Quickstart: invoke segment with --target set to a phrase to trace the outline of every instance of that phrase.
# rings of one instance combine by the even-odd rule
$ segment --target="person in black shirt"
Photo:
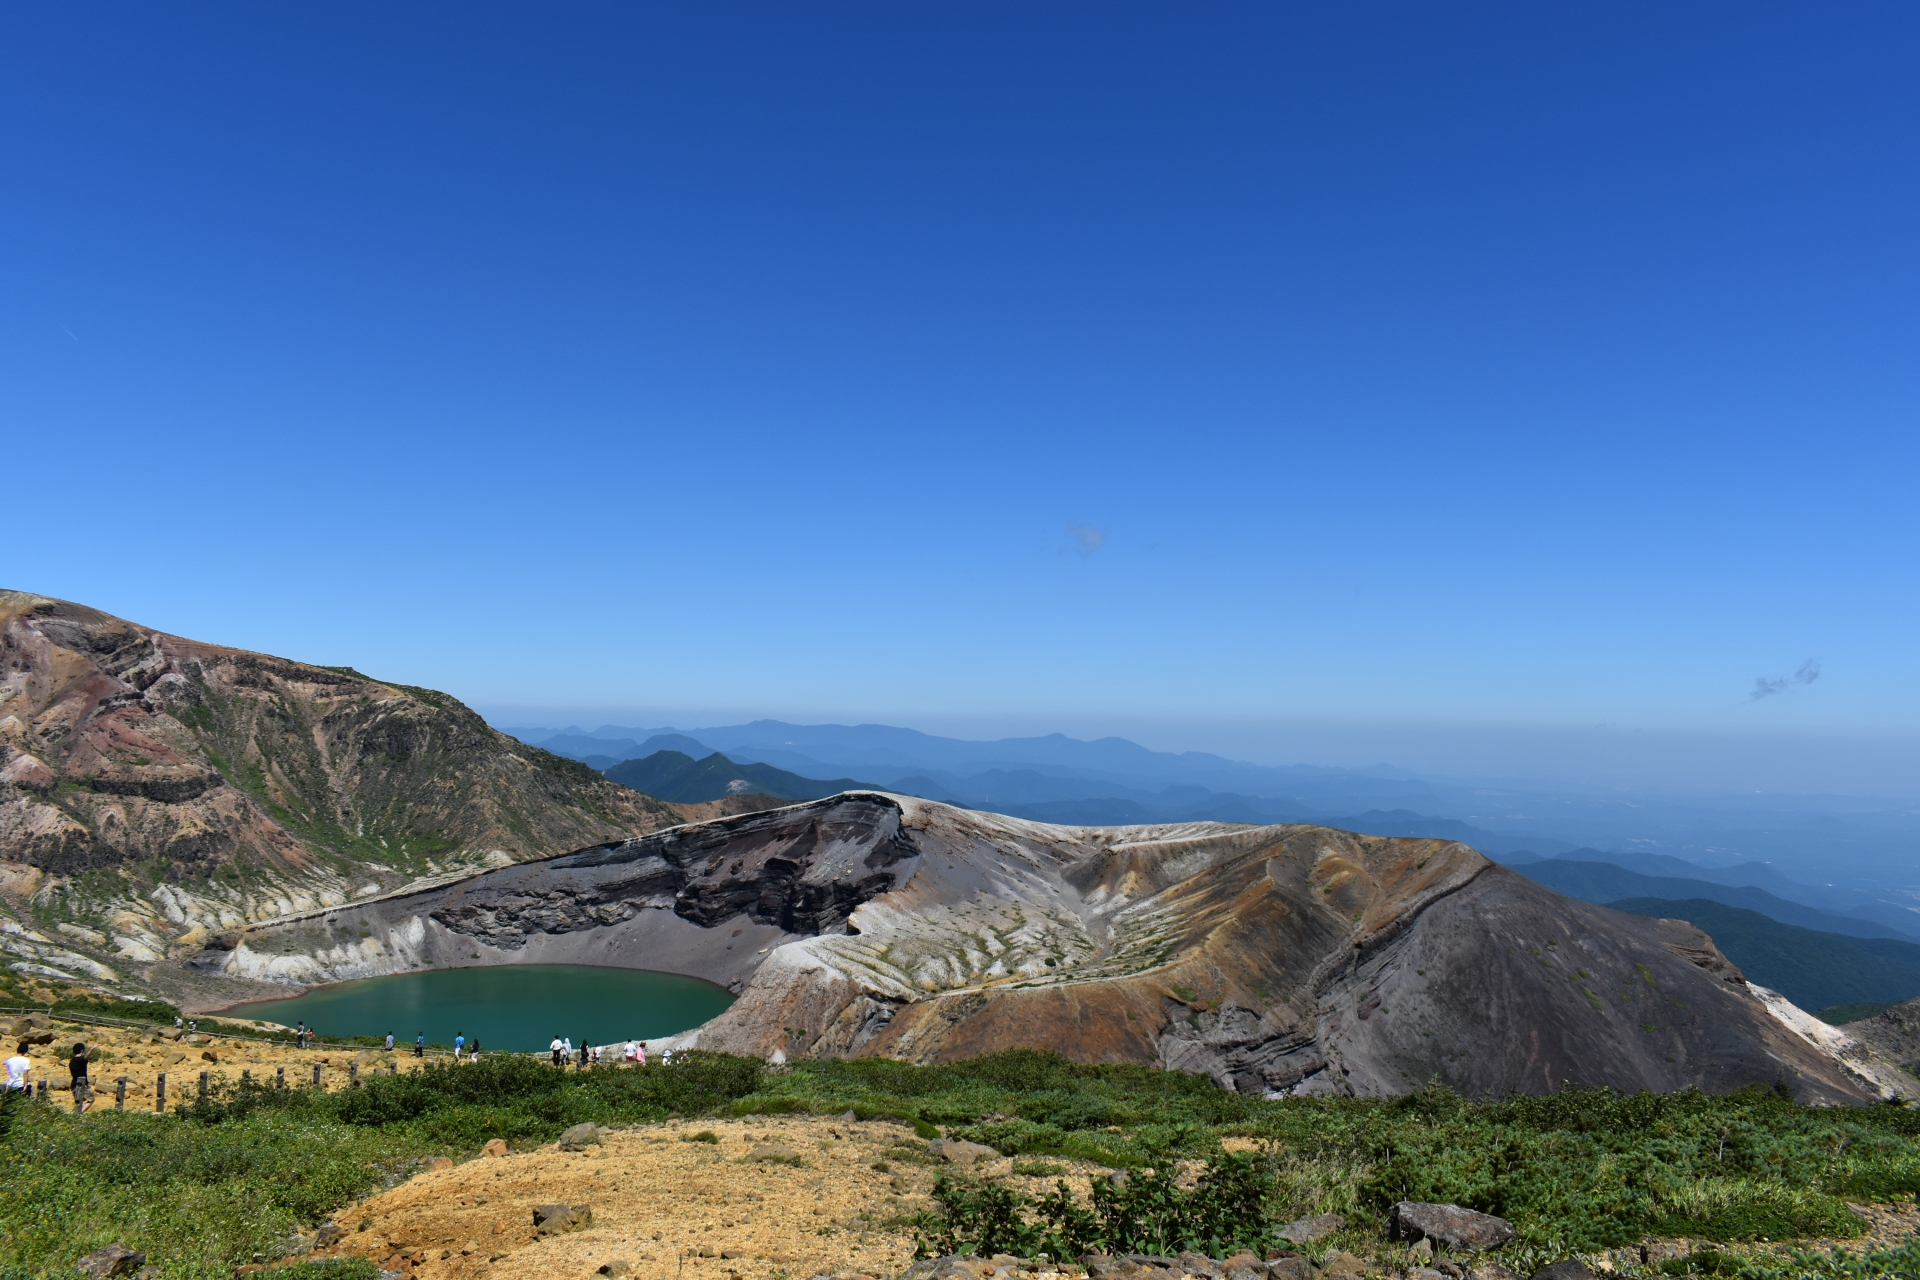
[[[82,1042],[76,1042],[69,1065],[72,1079],[72,1090],[76,1115],[90,1109],[94,1099],[89,1080],[87,1046]]]

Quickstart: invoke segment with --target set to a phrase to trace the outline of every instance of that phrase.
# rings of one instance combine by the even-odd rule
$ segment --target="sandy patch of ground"
[[[503,1276],[584,1279],[609,1262],[625,1260],[641,1280],[724,1280],[733,1276],[896,1275],[911,1264],[914,1238],[904,1218],[926,1208],[936,1166],[909,1129],[882,1122],[846,1122],[813,1117],[755,1117],[744,1120],[675,1122],[615,1132],[581,1154],[562,1152],[554,1145],[427,1172],[334,1216],[346,1235],[334,1252],[358,1253],[426,1280]],[[535,1235],[533,1209],[553,1202],[592,1206],[591,1227],[542,1240]],[[753,1159],[755,1147],[782,1146],[799,1158],[799,1165]],[[985,1163],[980,1171],[1006,1175],[1012,1160]],[[1067,1180],[1084,1192],[1087,1170],[1073,1170]],[[1051,1179],[1014,1177],[1010,1181],[1039,1188]],[[719,1139],[713,1144],[685,1140],[704,1131]]]

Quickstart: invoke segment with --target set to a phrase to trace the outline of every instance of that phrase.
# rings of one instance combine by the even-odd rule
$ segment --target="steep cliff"
[[[884,1056],[922,1062],[956,1059],[1015,1045],[1049,1048],[1082,1060],[1149,1063],[1207,1072],[1225,1087],[1252,1092],[1396,1094],[1439,1078],[1470,1094],[1550,1091],[1571,1083],[1665,1090],[1784,1083],[1809,1101],[1867,1101],[1905,1088],[1884,1063],[1819,1038],[1806,1015],[1748,984],[1697,928],[1569,901],[1451,841],[1368,837],[1311,826],[1054,827],[876,793],[853,794],[689,826],[291,920],[223,940],[191,964],[229,978],[304,982],[435,965],[571,960],[670,969],[723,982],[742,994],[730,1010],[681,1042],[751,1054]]]
[[[8,931],[0,943],[49,973],[101,978],[121,960],[136,965],[199,947],[210,934],[261,919],[650,831],[685,820],[680,811],[492,730],[473,712],[444,693],[379,682],[347,668],[320,667],[156,633],[90,608],[21,592],[0,591],[0,893],[33,928]],[[58,928],[66,960],[42,954]],[[92,956],[92,969],[73,960],[75,950]]]

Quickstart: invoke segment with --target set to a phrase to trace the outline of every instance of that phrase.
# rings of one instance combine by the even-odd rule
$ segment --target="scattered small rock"
[[[629,1274],[632,1270],[632,1265],[625,1259],[615,1259],[602,1264],[596,1269],[596,1274],[609,1277],[621,1277]]]
[[[933,1156],[951,1163],[971,1166],[979,1160],[998,1158],[1000,1153],[992,1147],[963,1140],[935,1138],[928,1142],[928,1151]]]
[[[433,1156],[426,1161],[426,1170],[432,1172],[453,1169],[454,1163],[451,1158],[443,1156]]]
[[[505,1157],[508,1153],[508,1148],[506,1142],[498,1137],[488,1141],[482,1148],[482,1155],[489,1157]]]
[[[725,1249],[720,1252],[721,1259],[737,1259],[745,1256],[745,1252],[738,1249]]]
[[[86,1274],[97,1280],[115,1280],[119,1277],[130,1275],[146,1264],[146,1254],[116,1243],[102,1247],[81,1259],[76,1265],[76,1270]]]
[[[1341,1250],[1332,1250],[1324,1257],[1320,1266],[1320,1275],[1328,1277],[1344,1276],[1351,1277],[1360,1277],[1365,1275],[1367,1271],[1366,1264],[1354,1254]]]
[[[560,1149],[564,1151],[579,1151],[590,1145],[600,1145],[602,1141],[602,1129],[591,1123],[581,1123],[570,1127],[560,1136],[559,1143]]]
[[[1268,1259],[1266,1264],[1267,1274],[1271,1280],[1311,1280],[1312,1273],[1311,1264],[1306,1257],[1291,1253]]]
[[[217,1065],[219,1060],[216,1053],[210,1049],[202,1052],[200,1056],[202,1060]]]
[[[584,1205],[549,1204],[537,1207],[532,1211],[536,1236],[549,1236],[582,1229],[592,1224],[592,1212],[590,1206]]]
[[[1393,1239],[1417,1240],[1424,1238],[1443,1244],[1455,1252],[1476,1252],[1498,1247],[1514,1238],[1514,1228],[1505,1219],[1467,1209],[1459,1205],[1403,1201],[1395,1204],[1388,1214],[1388,1236]]]
[[[1311,1244],[1346,1227],[1346,1220],[1342,1215],[1329,1213],[1302,1218],[1288,1224],[1278,1232],[1279,1236],[1299,1245]]]

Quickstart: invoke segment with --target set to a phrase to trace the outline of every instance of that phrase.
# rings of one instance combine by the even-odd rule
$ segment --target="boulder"
[[[1210,1258],[1193,1252],[1183,1252],[1175,1259],[1178,1270],[1187,1275],[1194,1276],[1209,1277],[1213,1280],[1218,1280],[1223,1274]]]
[[[1302,1218],[1288,1224],[1278,1232],[1279,1236],[1298,1245],[1311,1244],[1346,1227],[1346,1220],[1342,1215],[1329,1213]]]
[[[443,1156],[435,1156],[429,1158],[426,1163],[427,1171],[434,1172],[451,1169],[455,1166],[451,1158]]]
[[[1392,1206],[1388,1216],[1388,1234],[1390,1239],[1405,1240],[1427,1239],[1446,1246],[1454,1252],[1476,1252],[1499,1247],[1514,1238],[1514,1228],[1505,1219],[1467,1209],[1459,1205],[1403,1201]]]
[[[631,1263],[623,1259],[615,1259],[601,1264],[596,1270],[596,1274],[616,1279],[630,1274],[633,1269]]]
[[[493,1157],[505,1157],[508,1153],[508,1147],[503,1139],[495,1138],[489,1140],[482,1148],[482,1156]]]
[[[1320,1274],[1325,1277],[1362,1277],[1368,1272],[1364,1261],[1352,1253],[1340,1250],[1331,1250],[1323,1259],[1320,1266]]]
[[[1570,1259],[1555,1263],[1535,1273],[1534,1280],[1595,1280],[1591,1273],[1578,1259]]]
[[[930,1154],[949,1163],[971,1166],[979,1160],[998,1158],[1000,1153],[992,1147],[963,1140],[937,1138],[929,1141],[928,1148]]]
[[[1297,1254],[1287,1253],[1268,1260],[1266,1264],[1267,1274],[1270,1280],[1311,1280],[1312,1274],[1311,1264],[1307,1258]]]
[[[76,1270],[98,1280],[117,1280],[121,1277],[130,1275],[146,1264],[146,1254],[115,1243],[103,1247],[81,1259],[76,1265]]]
[[[592,1210],[586,1205],[549,1204],[536,1207],[533,1211],[533,1220],[536,1236],[551,1236],[582,1229],[592,1224]]]
[[[315,1249],[322,1249],[330,1247],[338,1242],[345,1233],[337,1224],[330,1221],[322,1224],[315,1233],[312,1243]]]
[[[560,1136],[559,1145],[563,1151],[579,1151],[590,1145],[600,1145],[602,1141],[602,1130],[592,1123],[581,1123],[570,1127]]]
[[[1467,1280],[1523,1280],[1518,1274],[1499,1264],[1491,1263],[1481,1263],[1467,1271]]]

